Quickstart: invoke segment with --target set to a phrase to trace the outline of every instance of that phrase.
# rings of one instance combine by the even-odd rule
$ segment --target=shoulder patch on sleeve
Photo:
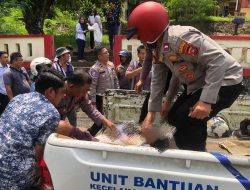
[[[114,68],[114,64],[113,63],[109,61],[108,64],[109,67]]]
[[[177,46],[177,53],[189,55],[195,57],[196,55],[197,57],[199,53],[199,49],[198,47],[188,43],[187,41],[183,40],[181,40]]]
[[[98,74],[98,72],[94,69],[92,69],[92,71],[91,69],[89,73],[92,78],[97,78]]]

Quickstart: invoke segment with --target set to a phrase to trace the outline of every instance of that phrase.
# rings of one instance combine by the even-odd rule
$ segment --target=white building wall
[[[23,55],[24,61],[31,61],[35,58],[37,57],[41,57],[45,55],[44,48],[44,39],[43,37],[29,38],[21,37],[19,38],[17,37],[13,38],[0,38],[0,50],[6,51],[6,44],[8,47],[8,53],[10,54],[13,52],[17,52],[18,50],[17,46],[21,47],[20,48],[20,53]]]

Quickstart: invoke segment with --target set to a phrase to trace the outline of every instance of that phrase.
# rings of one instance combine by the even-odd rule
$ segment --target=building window
[[[8,44],[4,44],[4,51],[8,53],[9,55],[9,49]]]
[[[27,44],[28,48],[28,56],[32,57],[33,54],[32,49],[32,43],[29,43]]]
[[[16,43],[16,52],[19,52],[20,54],[20,44],[18,43]]]

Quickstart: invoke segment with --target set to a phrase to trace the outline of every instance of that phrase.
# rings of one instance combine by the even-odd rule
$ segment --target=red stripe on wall
[[[30,62],[28,61],[24,61],[22,65],[26,70],[30,69]]]
[[[243,71],[243,76],[246,77],[250,77],[250,68],[244,68]]]
[[[116,68],[120,63],[119,54],[120,49],[121,51],[122,45],[122,39],[126,37],[125,35],[115,35],[114,38],[113,52],[113,56],[114,58],[113,62]]]
[[[211,38],[217,40],[215,39],[220,40],[249,40],[250,42],[250,36],[210,36]]]
[[[0,38],[34,38],[39,37],[43,37],[46,35],[38,34],[28,34],[24,35],[0,35]]]
[[[54,46],[54,36],[52,35],[45,35],[43,36],[44,38],[44,50],[45,54],[44,56],[49,59],[52,60],[54,59],[54,51],[55,53]]]

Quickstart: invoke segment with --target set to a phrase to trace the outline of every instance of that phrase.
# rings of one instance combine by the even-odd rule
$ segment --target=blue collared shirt
[[[37,92],[22,94],[13,98],[3,113],[0,118],[0,172],[0,189],[20,190],[25,189],[27,185],[33,185],[35,182],[35,145],[37,144],[44,145],[49,135],[53,133],[58,125],[60,118],[58,111],[49,101],[45,96]]]
[[[3,79],[3,74],[5,70],[10,66],[6,65],[8,66],[3,66],[0,62],[0,93],[6,95],[7,95],[6,89],[5,86]]]

